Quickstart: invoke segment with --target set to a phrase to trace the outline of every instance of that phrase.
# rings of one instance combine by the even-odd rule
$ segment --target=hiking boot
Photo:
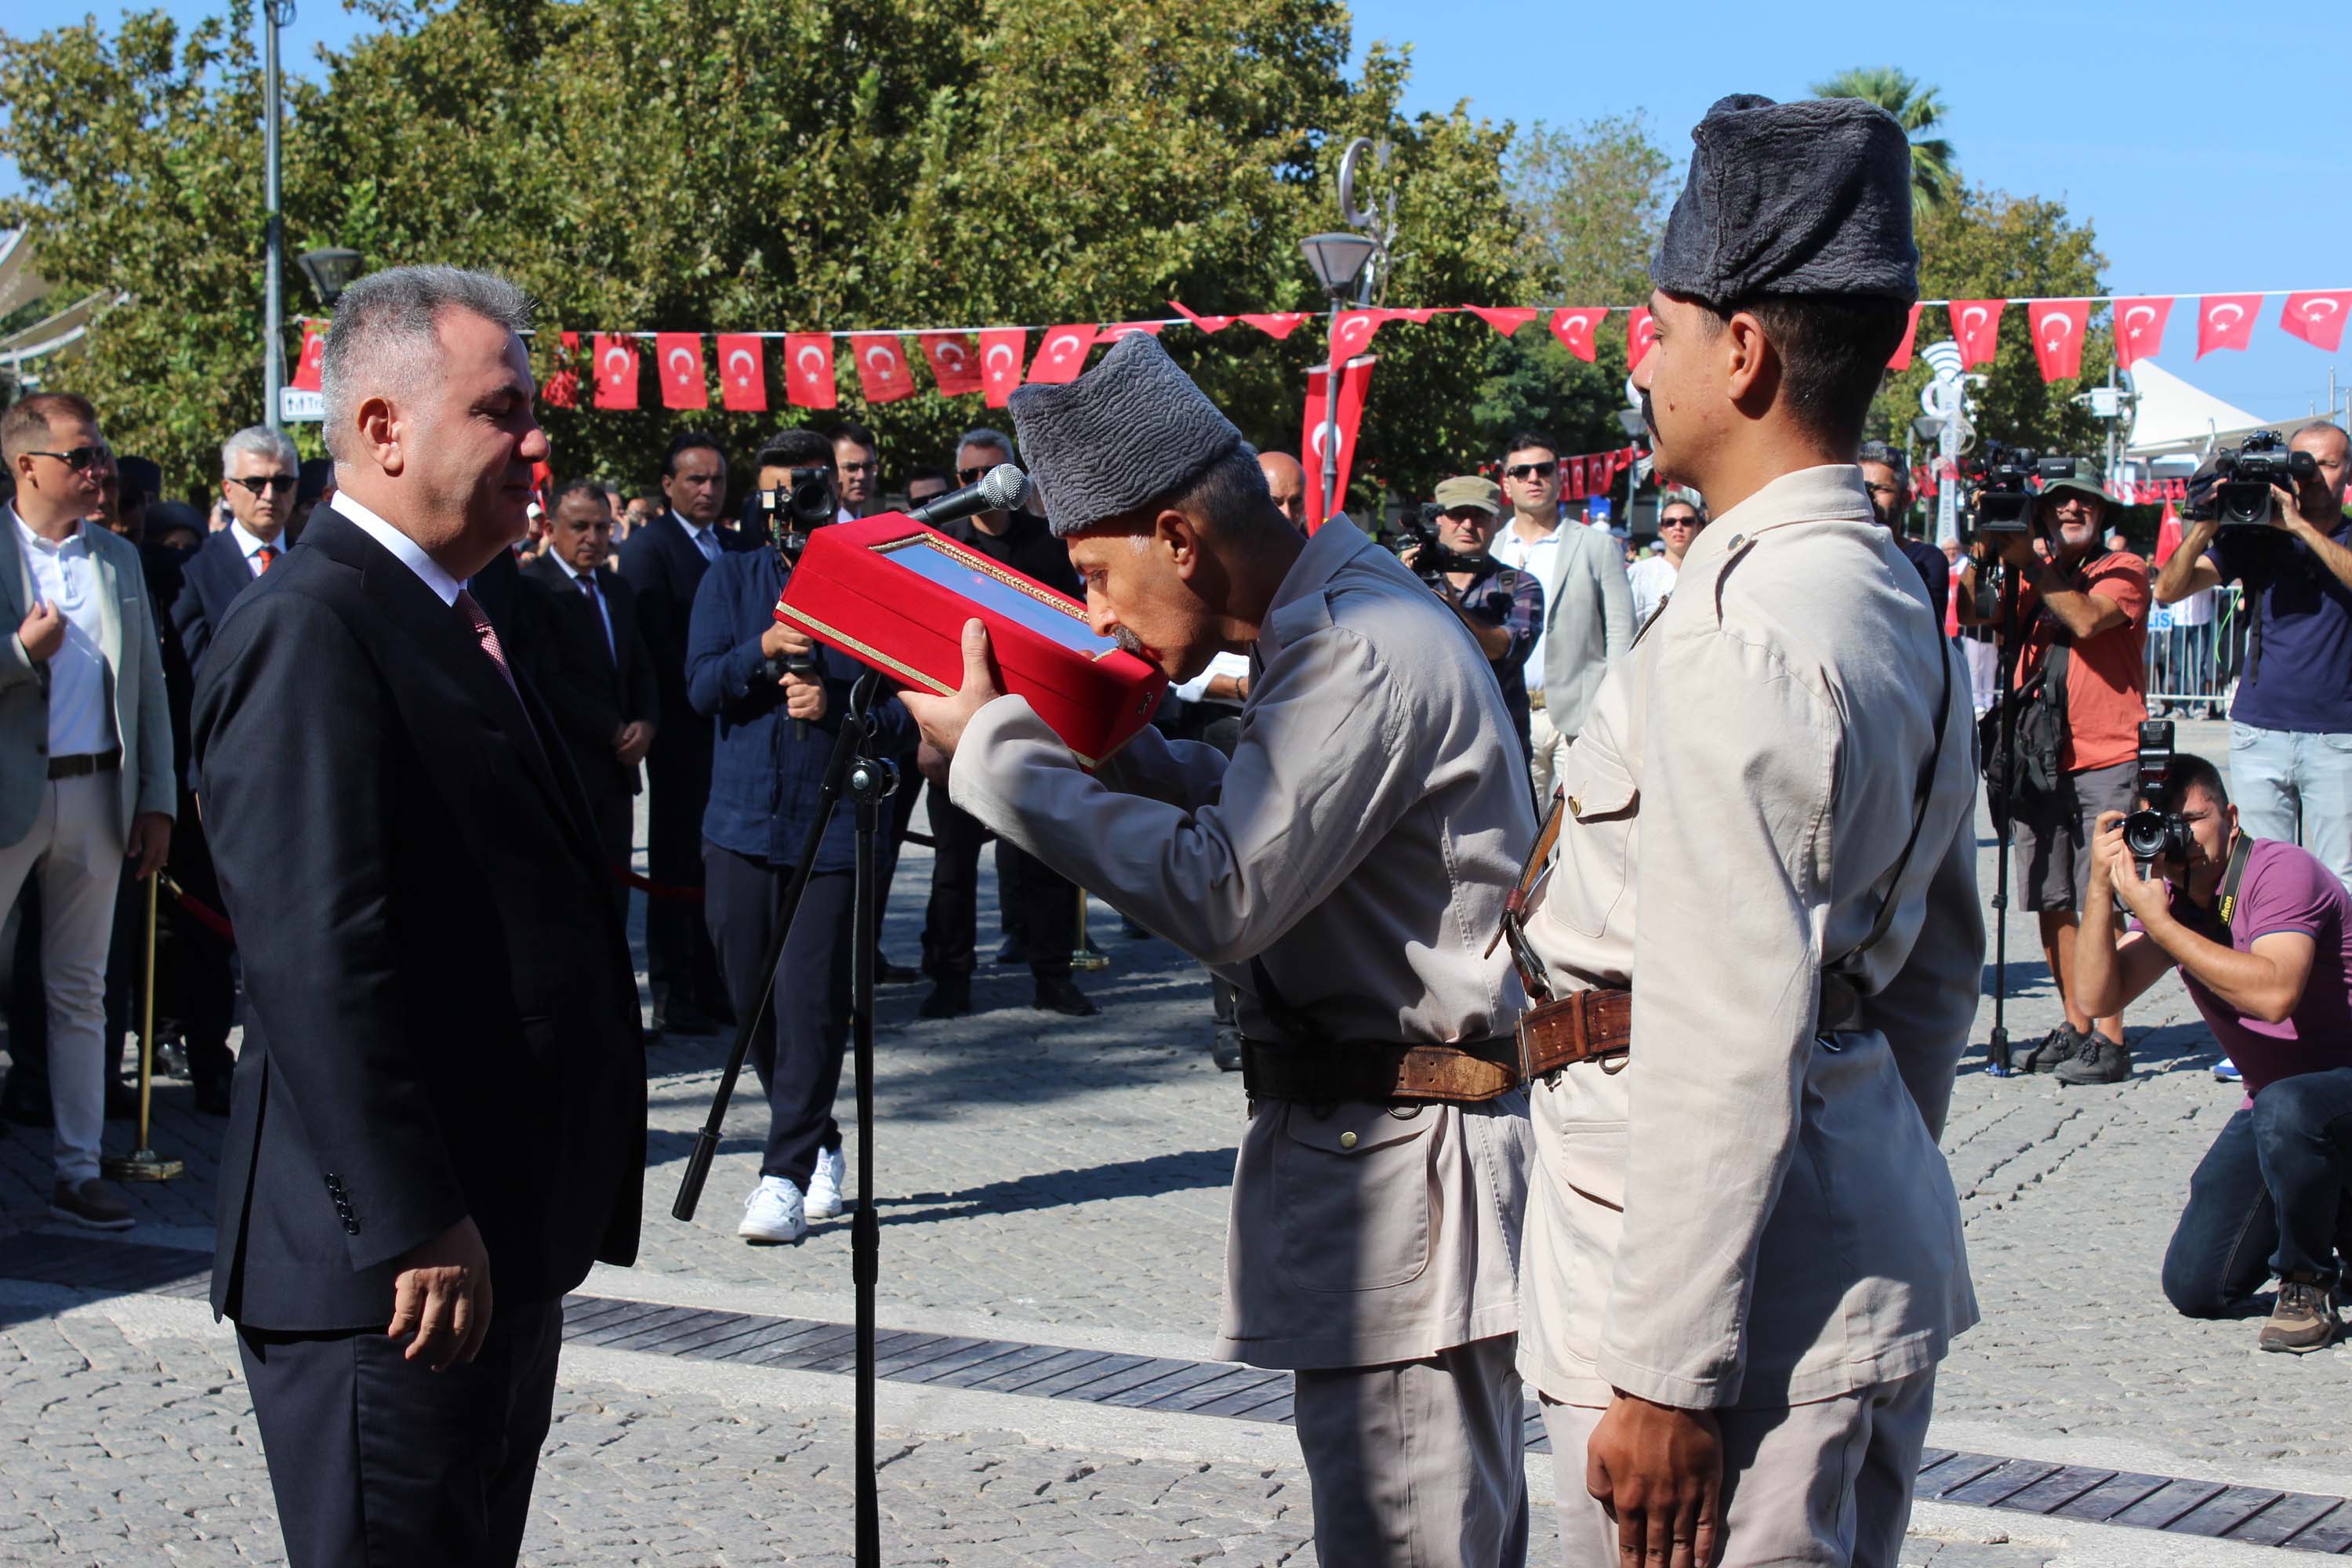
[[[2012,1074],[2021,1076],[2036,1072],[2053,1073],[2081,1052],[2084,1047],[2084,1037],[2063,1020],[2034,1045],[2022,1047],[2011,1046],[2010,1066]]]
[[[2132,1060],[2127,1047],[2095,1031],[2082,1039],[2080,1050],[2055,1070],[2060,1083],[2071,1086],[2111,1085],[2128,1081],[2132,1076]]]
[[[2303,1354],[2326,1347],[2337,1338],[2342,1329],[2336,1310],[2333,1287],[2327,1282],[2313,1279],[2282,1279],[2273,1310],[2259,1336],[2261,1351]]]

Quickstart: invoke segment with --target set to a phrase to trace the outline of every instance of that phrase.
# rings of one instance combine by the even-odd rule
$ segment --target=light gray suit
[[[1545,626],[1543,685],[1545,711],[1561,740],[1570,740],[1581,731],[1585,715],[1610,664],[1630,648],[1635,633],[1631,590],[1621,542],[1606,531],[1563,521],[1548,572],[1543,578]]]

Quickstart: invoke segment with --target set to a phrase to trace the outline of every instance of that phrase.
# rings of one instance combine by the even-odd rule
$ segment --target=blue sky
[[[2116,293],[2189,293],[2352,286],[2352,210],[2344,190],[2352,125],[2336,96],[2352,79],[2352,14],[2321,6],[2299,13],[2236,13],[2180,0],[2124,5],[1980,3],[1963,9],[1836,2],[1771,7],[1746,0],[1686,0],[1670,6],[1570,6],[1517,0],[1451,0],[1442,7],[1397,0],[1357,0],[1357,50],[1377,38],[1414,46],[1409,109],[1444,110],[1462,100],[1487,119],[1567,123],[1641,110],[1677,163],[1687,159],[1687,131],[1717,96],[1738,90],[1801,97],[1810,82],[1846,65],[1894,64],[1940,88],[1964,174],[2001,190],[2063,198],[2074,214],[2095,223]],[[2194,359],[2194,307],[2177,308],[2160,363],[2210,392],[2270,418],[2327,403],[2330,368],[2352,388],[2352,334],[2336,357],[2280,332],[2272,301],[2248,351]],[[305,69],[316,45],[346,43],[362,24],[335,0],[302,0],[285,43],[289,68]],[[124,6],[16,0],[5,26],[22,33],[77,19],[89,9],[110,23]],[[162,0],[173,14],[189,18],[219,9],[211,0]]]

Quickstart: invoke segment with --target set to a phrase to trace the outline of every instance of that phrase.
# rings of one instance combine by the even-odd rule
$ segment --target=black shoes
[[[649,1028],[654,1034],[688,1036],[710,1036],[719,1032],[719,1023],[691,1002],[674,999],[667,1003],[656,1003],[653,1010]]]
[[[969,1014],[971,1010],[971,984],[969,976],[941,975],[936,980],[932,989],[919,1008],[919,1016],[929,1019],[947,1019]]]
[[[1027,965],[1031,961],[1030,948],[1026,938],[1019,934],[1008,935],[999,950],[993,961],[1000,966]]]
[[[1087,1017],[1097,1015],[1098,1007],[1066,977],[1036,979],[1033,1005],[1037,1009],[1073,1017]]]
[[[1236,1028],[1219,1028],[1216,1033],[1212,1053],[1213,1062],[1221,1071],[1231,1072],[1240,1070],[1243,1059],[1242,1036]]]
[[[924,977],[921,971],[895,963],[877,950],[876,970],[876,984],[880,985],[913,984]]]
[[[2032,1073],[2055,1074],[2084,1049],[2084,1040],[2069,1023],[2063,1021],[2037,1043],[2031,1046],[2011,1045],[2010,1065],[2012,1073],[2021,1076]]]
[[[2132,1076],[2132,1061],[2127,1047],[2095,1032],[2081,1038],[2080,1049],[2055,1070],[2059,1082],[2071,1086],[2111,1085],[2128,1081]]]

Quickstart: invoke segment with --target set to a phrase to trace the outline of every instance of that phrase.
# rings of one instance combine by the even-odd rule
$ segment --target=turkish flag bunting
[[[834,362],[833,338],[827,332],[787,333],[785,342],[788,402],[793,406],[818,409],[837,408],[838,397]]]
[[[1395,308],[1380,310],[1382,320],[1403,320],[1418,324],[1427,324],[1436,312],[1437,308]]]
[[[696,409],[708,407],[707,382],[702,354],[702,341],[699,333],[657,333],[656,342],[663,406],[672,409]]]
[[[1169,303],[1177,312],[1202,331],[1208,333],[1214,333],[1223,330],[1237,318],[1231,316],[1205,316],[1195,313],[1180,301],[1171,300]]]
[[[322,389],[322,368],[325,334],[328,323],[313,321],[306,319],[301,322],[302,344],[297,368],[289,384],[293,389],[317,391]]]
[[[977,352],[967,335],[958,333],[932,333],[921,335],[919,342],[940,394],[960,396],[985,390]]]
[[[2083,337],[2087,326],[2090,301],[2086,300],[2038,300],[2029,303],[2028,315],[2035,353],[2045,383],[2079,377]]]
[[[1586,498],[1585,466],[1583,458],[1579,456],[1560,459],[1559,474],[1562,483],[1562,493],[1570,500],[1582,500]]]
[[[605,409],[635,409],[637,404],[638,352],[634,338],[599,333],[593,339],[596,381],[593,406]]]
[[[1891,372],[1908,369],[1912,362],[1914,344],[1922,307],[1916,303],[1910,308],[1907,324],[1902,339],[1890,360],[1887,367]]]
[[[1628,329],[1628,348],[1629,370],[1639,366],[1654,342],[1655,330],[1652,313],[1647,308],[1636,306],[1631,309]]]
[[[1341,370],[1338,410],[1337,501],[1327,507],[1323,496],[1323,452],[1329,433],[1327,425],[1327,390],[1330,378],[1327,366],[1310,370],[1301,447],[1306,473],[1305,513],[1310,533],[1343,507],[1353,460],[1370,374],[1377,357],[1366,355],[1350,359]]]
[[[2182,542],[2183,529],[2175,507],[2168,500],[2161,516],[2156,542],[2154,561],[2159,569],[2179,547]]]
[[[575,368],[579,345],[579,333],[575,331],[561,331],[558,335],[559,347],[553,354],[553,368],[541,388],[541,395],[550,406],[563,408],[577,407],[579,399],[580,379]]]
[[[2289,294],[2285,301],[2280,323],[2284,331],[2328,353],[2337,352],[2345,328],[2344,312],[2352,303],[2352,294],[2342,292],[2300,292]]]
[[[1278,340],[1285,339],[1307,318],[1306,311],[1261,314],[1243,314],[1238,319],[1255,327]]]
[[[1960,353],[1963,370],[1992,363],[1997,352],[1999,321],[2006,302],[2002,300],[1954,300],[1948,306],[1952,330]]]
[[[1608,312],[1606,307],[1574,307],[1557,310],[1550,316],[1549,329],[1557,339],[1576,357],[1591,363],[1595,358],[1594,338],[1597,326]]]
[[[895,333],[867,333],[850,336],[863,396],[868,404],[881,404],[899,400],[914,395],[914,385],[902,347]]]
[[[1158,337],[1165,324],[1158,321],[1136,321],[1110,324],[1102,329],[1097,342],[1108,345],[1125,336],[1136,333],[1144,333]]]
[[[1334,319],[1330,332],[1329,363],[1338,365],[1364,352],[1385,317],[1384,312],[1373,310],[1340,310]]]
[[[1039,351],[1028,370],[1028,379],[1034,383],[1066,384],[1075,380],[1083,369],[1088,351],[1097,337],[1097,327],[1091,323],[1072,323],[1047,329]]]
[[[2121,298],[2113,300],[2113,328],[2118,368],[2127,369],[2138,359],[2154,356],[2159,350],[2173,300],[2171,296]]]
[[[768,400],[764,371],[764,340],[756,334],[720,334],[716,339],[723,406],[730,411],[759,412],[767,410]]]
[[[2262,301],[2261,294],[2206,295],[2200,300],[2198,359],[2217,349],[2245,350],[2250,346],[2251,335]]]
[[[1005,407],[1011,393],[1022,384],[1026,330],[1014,328],[984,330],[980,335],[981,367],[984,384],[987,407]]]
[[[1536,317],[1538,312],[1534,308],[1508,308],[1465,306],[1465,310],[1481,319],[1499,333],[1507,337],[1512,336],[1518,329]]]

